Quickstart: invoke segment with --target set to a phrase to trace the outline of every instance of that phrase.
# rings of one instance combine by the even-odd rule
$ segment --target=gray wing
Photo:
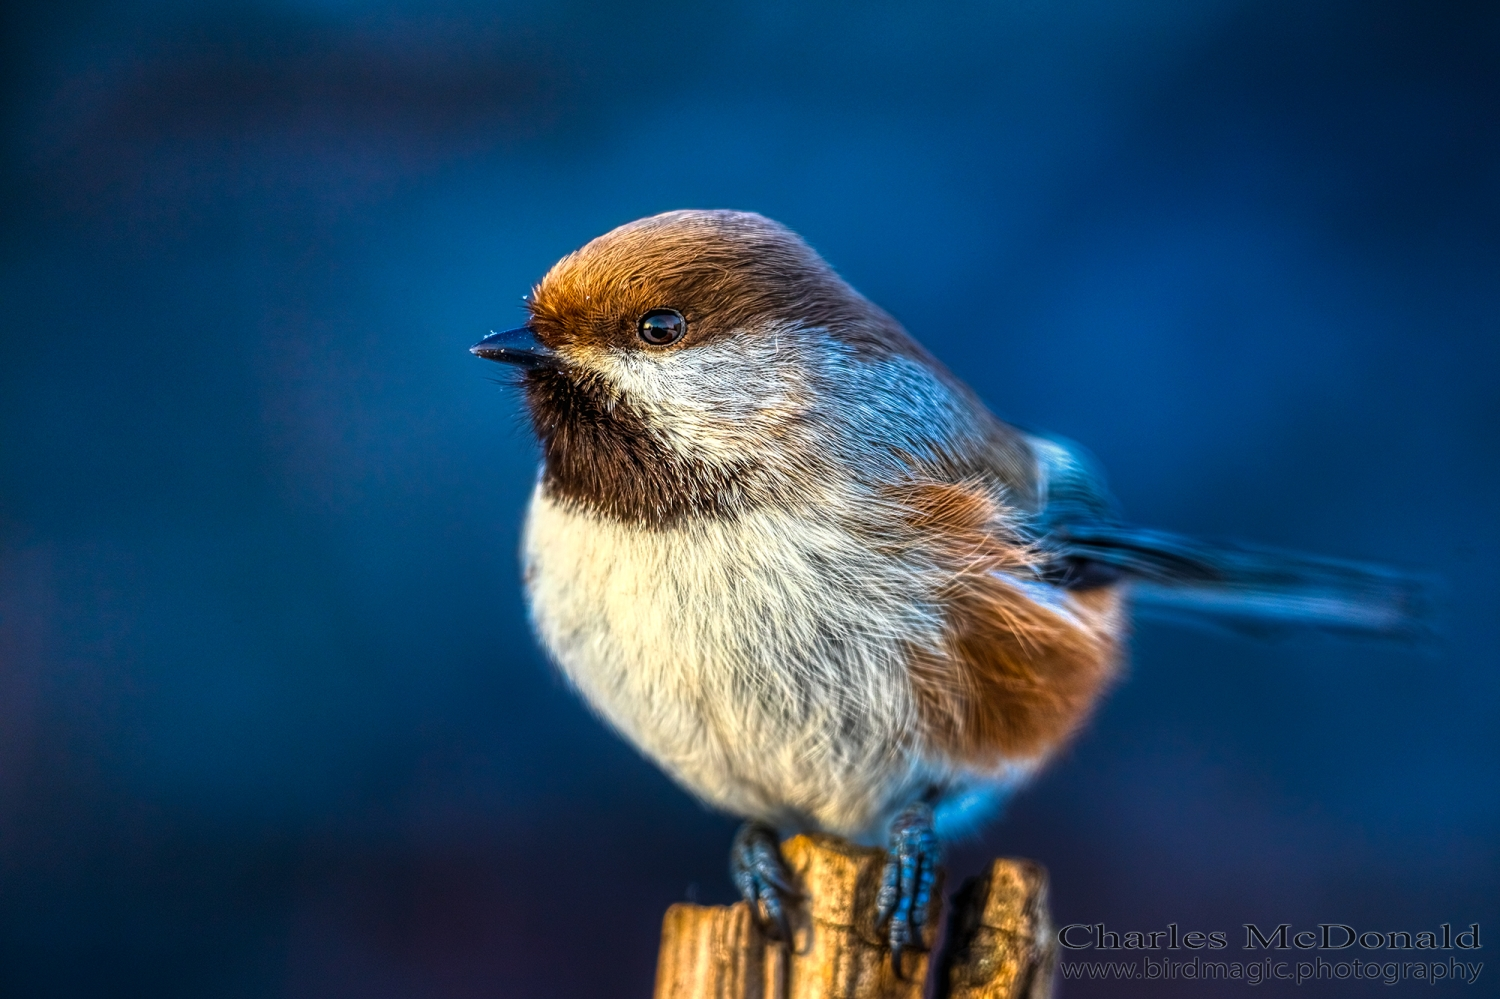
[[[1234,543],[1211,542],[1125,523],[1096,462],[1082,447],[1055,437],[1029,434],[1028,441],[1038,463],[1039,505],[1033,520],[1036,541],[1048,555],[1047,573],[1052,582],[1075,590],[1129,581],[1133,604],[1162,616],[1216,623],[1242,631],[1265,632],[1295,627],[1390,637],[1419,637],[1429,634],[1430,581],[1386,567]]]

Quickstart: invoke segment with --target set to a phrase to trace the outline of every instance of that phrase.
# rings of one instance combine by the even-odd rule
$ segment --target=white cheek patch
[[[768,439],[806,413],[814,401],[807,374],[819,366],[819,353],[832,347],[825,334],[794,327],[737,334],[719,342],[663,354],[618,351],[593,359],[593,364],[649,422],[664,442],[686,457],[727,465],[742,459],[747,452],[763,450]]]
[[[729,469],[751,457],[769,469],[795,476],[811,456],[838,458],[852,467],[866,468],[905,460],[902,455],[928,460],[937,459],[936,447],[965,441],[976,429],[965,403],[923,365],[904,356],[865,360],[821,329],[788,324],[742,332],[714,343],[668,352],[612,349],[576,362],[601,376],[649,425],[654,436],[684,458]]]

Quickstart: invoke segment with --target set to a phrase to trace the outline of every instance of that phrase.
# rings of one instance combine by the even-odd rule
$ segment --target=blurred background
[[[0,994],[7,996],[440,997],[649,996],[661,913],[674,900],[727,901],[731,819],[705,811],[595,721],[554,675],[528,633],[518,582],[517,531],[537,459],[517,398],[467,346],[521,318],[520,297],[556,257],[621,222],[678,206],[754,209],[789,224],[923,340],[1005,417],[1079,439],[1097,452],[1132,518],[1151,525],[1406,566],[1445,577],[1444,640],[1432,650],[1295,639],[1269,644],[1142,623],[1130,678],[1051,773],[952,861],[961,875],[1001,852],[1048,864],[1057,921],[1229,931],[1236,956],[1246,922],[1416,930],[1475,922],[1500,935],[1500,531],[1500,7],[1488,2],[1327,2],[660,3],[99,0],[5,5],[0,61]],[[1065,996],[1238,994],[1243,984],[1077,982]],[[1353,994],[1372,985],[1321,983],[1277,994]],[[1495,967],[1464,995],[1497,994]]]

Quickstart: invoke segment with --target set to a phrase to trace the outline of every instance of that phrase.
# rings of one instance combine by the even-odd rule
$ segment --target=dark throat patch
[[[750,463],[727,468],[690,460],[658,439],[640,413],[624,398],[611,398],[611,390],[595,377],[577,378],[552,368],[528,371],[523,383],[534,427],[542,445],[544,461],[543,486],[548,496],[621,521],[666,527],[695,516],[729,516],[750,506],[745,487]]]

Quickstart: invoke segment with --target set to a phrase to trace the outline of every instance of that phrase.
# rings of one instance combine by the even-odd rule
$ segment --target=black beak
[[[560,363],[557,353],[539,341],[530,327],[523,326],[518,328],[491,334],[470,348],[471,353],[479,357],[499,362],[514,364],[525,368],[556,367]]]

